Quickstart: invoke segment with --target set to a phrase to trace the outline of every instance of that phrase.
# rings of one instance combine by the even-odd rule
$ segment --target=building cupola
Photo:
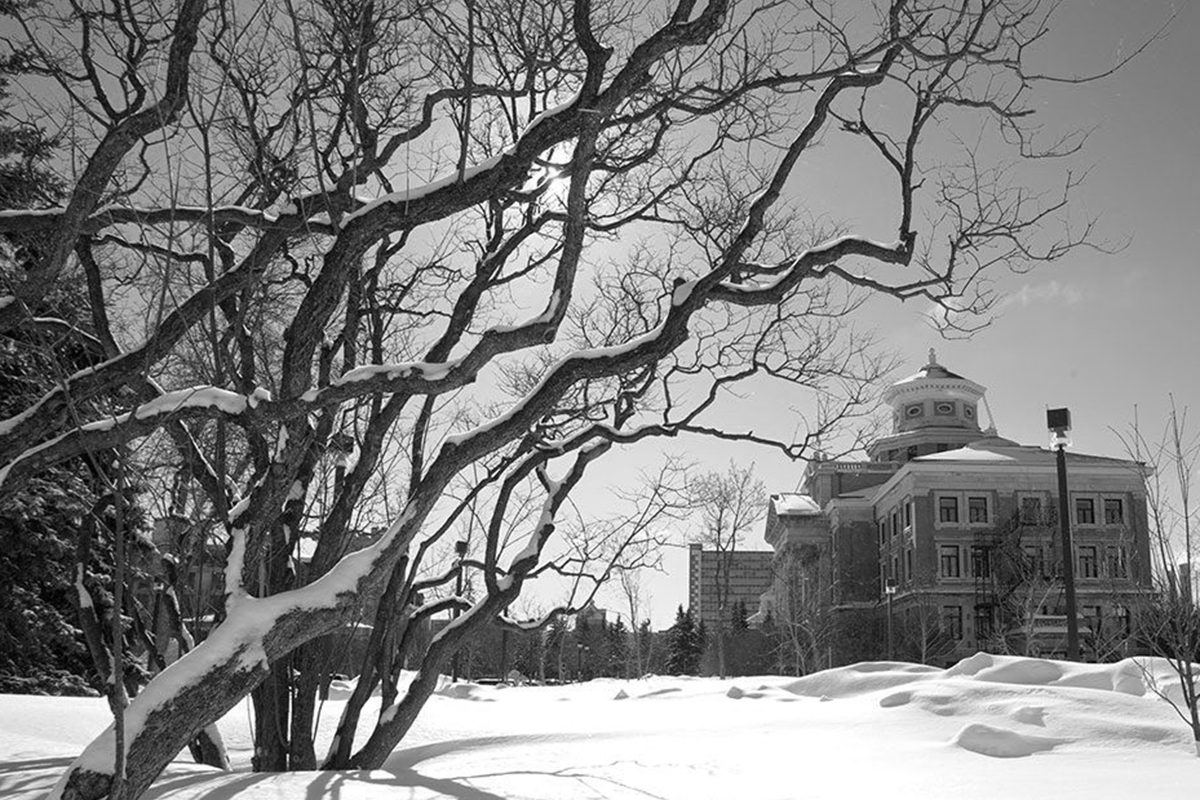
[[[890,435],[873,443],[869,449],[872,460],[896,461],[956,447],[995,433],[989,417],[989,429],[981,430],[979,419],[980,405],[986,409],[985,387],[950,370],[938,363],[935,350],[930,348],[928,363],[915,373],[894,383],[884,391],[882,398],[892,411],[892,430]]]

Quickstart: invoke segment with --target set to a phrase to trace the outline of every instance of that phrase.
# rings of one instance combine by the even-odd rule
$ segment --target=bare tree
[[[928,592],[919,592],[906,605],[905,609],[899,616],[897,627],[897,639],[901,653],[921,664],[931,664],[952,654],[958,643],[949,636],[943,625],[941,608],[937,596]]]
[[[712,553],[713,570],[714,614],[710,631],[715,645],[719,678],[727,676],[727,636],[730,619],[732,578],[735,556],[747,533],[765,514],[766,492],[762,482],[754,476],[754,466],[740,467],[731,462],[725,473],[711,472],[695,477],[689,488],[691,500],[698,516],[698,529],[692,538]],[[707,604],[702,601],[702,608],[692,610],[705,621]],[[702,573],[701,580],[707,582]]]
[[[1150,665],[1142,664],[1142,673],[1149,687],[1171,706],[1192,731],[1196,754],[1200,758],[1200,608],[1196,604],[1193,540],[1196,516],[1191,499],[1192,480],[1200,466],[1200,437],[1187,431],[1187,409],[1178,410],[1172,397],[1170,412],[1161,437],[1155,440],[1145,438],[1137,418],[1127,433],[1118,433],[1139,470],[1146,492],[1149,533],[1154,554],[1159,557],[1154,570],[1156,592],[1136,609],[1133,618],[1139,638],[1168,664],[1176,680],[1176,686],[1164,685]]]
[[[837,628],[833,612],[834,588],[827,555],[818,544],[789,545],[783,557],[775,559],[774,594],[776,603],[772,609],[772,619],[780,635],[778,661],[784,670],[796,675],[804,675],[820,669],[831,663],[832,640]]]
[[[164,452],[198,492],[190,513],[211,517],[225,542],[223,604],[213,633],[147,686],[123,713],[125,770],[114,768],[115,731],[101,734],[69,769],[54,796],[136,798],[184,745],[251,691],[265,717],[292,721],[262,743],[261,768],[318,764],[309,721],[322,660],[309,644],[358,620],[386,615],[376,672],[388,675],[416,623],[454,610],[458,615],[415,653],[419,676],[391,700],[365,743],[333,742],[326,767],[377,767],[408,731],[450,658],[477,630],[501,620],[528,580],[557,571],[580,571],[559,512],[596,460],[612,449],[690,433],[775,447],[794,459],[869,409],[867,387],[880,371],[869,341],[851,323],[866,297],[922,298],[947,312],[946,324],[967,328],[992,306],[991,272],[1052,261],[1093,240],[1090,222],[1070,219],[1078,172],[1049,167],[1082,147],[1080,136],[1042,141],[1034,113],[1045,76],[1027,62],[1047,38],[1055,3],[1010,0],[954,5],[924,0],[832,5],[679,0],[668,6],[571,0],[445,3],[314,0],[301,11],[289,0],[183,0],[169,11],[151,0],[6,3],[3,42],[34,78],[14,81],[15,110],[62,132],[63,206],[0,213],[0,231],[39,246],[0,304],[0,333],[23,346],[97,348],[99,364],[68,374],[0,425],[0,492],[11,492],[54,465],[96,450],[137,446],[133,459]],[[820,192],[794,196],[796,168],[826,155],[816,144],[836,136],[861,142],[880,170],[870,192],[891,191],[895,233],[823,232],[794,220],[821,217]],[[748,379],[809,393],[822,411],[796,441],[776,441],[750,424],[723,424],[713,410]],[[89,325],[62,325],[45,302],[52,288],[70,281],[87,289]],[[603,559],[584,568],[600,578],[613,566]],[[464,552],[449,545],[468,530]],[[1033,171],[1012,166],[1039,156]]]

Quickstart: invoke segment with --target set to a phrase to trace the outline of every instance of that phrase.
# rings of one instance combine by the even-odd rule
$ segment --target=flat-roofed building
[[[744,604],[749,614],[754,614],[759,608],[762,595],[770,590],[774,580],[774,566],[775,553],[771,551],[727,551],[705,550],[701,544],[694,543],[689,546],[689,607],[697,621],[712,627],[720,618],[723,610],[727,622],[735,606]]]

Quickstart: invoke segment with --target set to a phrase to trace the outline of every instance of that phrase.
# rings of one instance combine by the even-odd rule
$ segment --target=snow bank
[[[1157,660],[1129,659],[1114,663],[1100,664],[1084,664],[1009,656],[997,656],[979,652],[946,670],[947,676],[970,676],[976,680],[1027,685],[1056,685],[1119,692],[1141,696],[1147,691],[1144,675],[1144,667]],[[1164,664],[1157,663],[1157,671],[1164,679],[1168,676],[1163,672]]]
[[[857,664],[800,678],[757,676],[727,680],[655,676],[634,680],[605,679],[560,686],[495,687],[443,679],[404,744],[378,772],[250,774],[252,712],[245,702],[220,721],[236,772],[224,773],[177,761],[147,795],[147,800],[275,800],[285,796],[309,800],[466,797],[535,800],[570,798],[697,800],[749,797],[755,800],[834,800],[870,796],[938,800],[1052,796],[1057,800],[1152,796],[1159,800],[1189,800],[1195,795],[1198,764],[1187,728],[1155,693],[1137,691],[1144,673],[1136,662],[1089,665],[978,654],[946,670],[891,661]],[[0,697],[0,798],[40,799],[84,743],[109,723],[103,699]],[[317,752],[324,752],[354,681],[336,681],[319,721]],[[364,709],[360,742],[380,709],[377,696]],[[1154,680],[1167,680],[1169,667],[1151,658],[1143,665]]]
[[[980,723],[972,723],[964,727],[952,740],[953,744],[966,750],[993,757],[1008,758],[1027,756],[1043,751],[1050,750],[1062,743],[1062,740],[1007,730]]]
[[[866,693],[906,685],[914,681],[941,675],[944,671],[934,667],[897,662],[864,662],[848,666],[824,671],[793,681],[786,685],[787,690],[798,695],[832,699],[853,697]]]

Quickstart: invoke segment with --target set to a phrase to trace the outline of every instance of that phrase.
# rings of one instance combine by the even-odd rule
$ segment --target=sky
[[[1125,454],[1114,430],[1130,425],[1136,405],[1143,427],[1157,432],[1165,419],[1170,397],[1200,414],[1200,326],[1196,316],[1200,285],[1200,94],[1195,81],[1200,74],[1200,7],[1167,1],[1067,0],[1035,65],[1045,72],[1075,74],[1105,70],[1178,12],[1166,35],[1115,75],[1094,84],[1058,87],[1044,93],[1038,115],[1048,127],[1094,128],[1078,165],[1091,171],[1076,197],[1080,210],[1099,219],[1101,239],[1120,248],[1114,255],[1083,249],[1024,275],[1000,275],[998,313],[990,326],[966,340],[946,341],[926,323],[924,305],[884,298],[871,301],[857,323],[871,326],[900,363],[894,379],[913,373],[923,365],[932,346],[941,364],[983,385],[1000,435],[1025,443],[1046,443],[1045,408],[1067,406],[1073,415],[1072,447],[1079,452],[1117,456]],[[847,181],[836,152],[826,153],[800,169],[800,179],[823,193],[833,215],[882,239],[894,238],[894,215]],[[703,469],[723,470],[730,461],[754,464],[769,493],[796,490],[805,468],[763,448],[698,441],[662,444],[664,450],[684,453]],[[677,606],[687,600],[686,541],[691,532],[680,529],[664,556],[662,573],[646,578],[655,628],[669,625]],[[740,417],[794,430],[793,398],[765,392],[742,399]],[[761,521],[745,541],[745,549],[766,549]],[[620,608],[615,591],[600,596],[600,606]]]

